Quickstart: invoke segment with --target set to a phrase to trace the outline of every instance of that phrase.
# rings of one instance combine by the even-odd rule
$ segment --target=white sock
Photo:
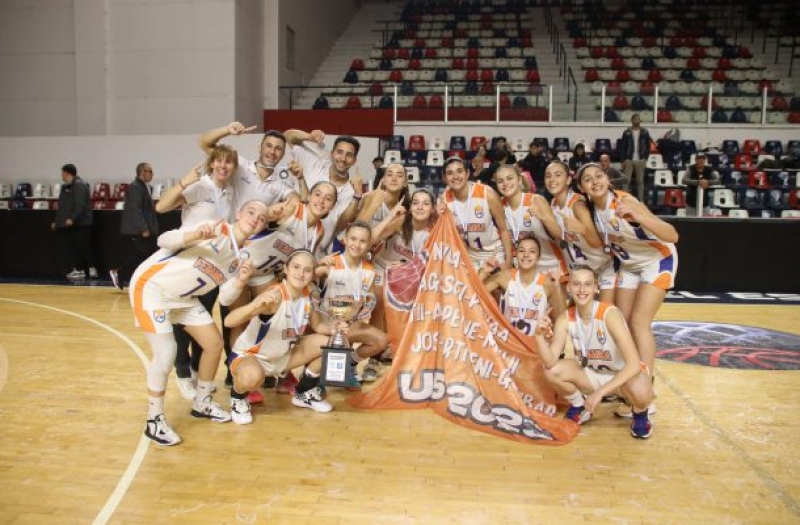
[[[159,395],[159,397],[148,395],[148,420],[155,419],[155,417],[159,415],[164,413],[164,397]]]
[[[583,394],[579,390],[574,393],[566,396],[565,397],[566,400],[569,401],[570,405],[576,407],[580,407],[585,406],[585,400]]]
[[[202,403],[206,398],[211,396],[214,384],[213,381],[203,381],[198,379],[195,400]]]

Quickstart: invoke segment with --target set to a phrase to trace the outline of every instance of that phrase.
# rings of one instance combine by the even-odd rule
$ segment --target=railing
[[[567,103],[571,102],[570,101],[570,84],[573,90],[574,96],[572,101],[573,107],[573,121],[577,121],[577,110],[578,90],[578,86],[574,75],[571,66],[568,69],[568,77],[571,82],[572,83],[567,85]]]
[[[787,124],[792,93],[781,93],[767,87],[757,93],[743,94],[726,93],[711,83],[696,85],[690,93],[667,93],[657,84],[652,91],[623,91],[625,84],[609,89],[607,84],[592,84],[589,94],[581,92],[572,67],[567,65],[564,84],[565,99],[555,99],[560,93],[551,86],[524,82],[501,82],[494,85],[491,91],[481,91],[480,84],[461,82],[414,82],[411,92],[408,85],[382,83],[383,92],[374,92],[375,84],[297,85],[280,87],[285,106],[291,109],[311,109],[313,98],[326,97],[330,109],[347,108],[369,108],[392,109],[396,114],[395,120],[484,120],[507,121],[544,120],[552,122],[554,104],[572,104],[572,122],[578,122],[578,102],[592,96],[597,116],[582,115],[581,122],[629,122],[632,113],[639,113],[644,122],[712,125],[719,124],[754,125]],[[298,108],[298,96],[301,92],[309,97],[309,102]],[[774,107],[776,94],[783,99]],[[465,113],[463,109],[480,110]],[[417,95],[424,97],[415,102]]]

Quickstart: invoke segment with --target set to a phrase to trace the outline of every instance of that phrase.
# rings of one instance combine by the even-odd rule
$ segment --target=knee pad
[[[147,386],[151,391],[161,392],[166,390],[169,375],[174,365],[175,359],[177,352],[177,344],[174,338],[173,334],[148,334],[146,336],[151,347],[152,357],[147,369]]]

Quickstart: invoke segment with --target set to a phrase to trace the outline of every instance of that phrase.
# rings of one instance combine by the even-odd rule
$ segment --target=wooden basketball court
[[[190,417],[188,402],[180,398],[172,376],[167,396],[167,417],[185,441],[174,448],[155,447],[142,434],[146,409],[145,366],[149,349],[133,322],[126,294],[108,288],[0,285],[0,524],[63,523],[248,523],[385,523],[390,524],[497,523],[800,523],[800,401],[800,377],[797,372],[720,369],[658,360],[657,371],[658,412],[653,418],[654,434],[647,442],[631,439],[627,422],[611,416],[615,404],[606,404],[570,445],[555,447],[521,444],[455,426],[429,411],[358,411],[344,402],[347,392],[331,391],[335,411],[326,415],[292,407],[289,397],[266,392],[266,405],[254,407],[254,425],[213,424]],[[659,320],[695,320],[745,324],[800,334],[800,306],[702,305],[666,304],[660,311]],[[217,400],[226,406],[229,398],[219,373]]]

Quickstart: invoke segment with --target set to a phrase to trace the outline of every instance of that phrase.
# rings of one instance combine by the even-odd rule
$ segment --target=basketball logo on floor
[[[656,322],[652,324],[658,350],[657,357],[668,360],[716,367],[740,369],[784,370],[800,370],[800,336],[793,334],[757,327],[731,324],[677,321],[679,322]]]

